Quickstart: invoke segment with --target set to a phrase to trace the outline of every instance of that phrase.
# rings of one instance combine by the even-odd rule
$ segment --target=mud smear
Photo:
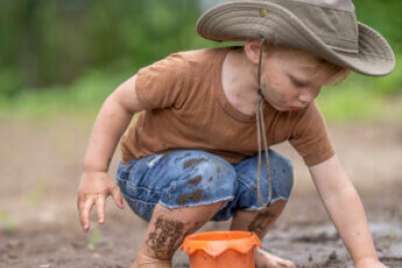
[[[159,217],[155,223],[155,230],[149,234],[149,239],[145,242],[148,246],[153,252],[154,256],[160,259],[166,260],[171,258],[179,245],[180,244],[184,234],[184,225],[182,222],[163,218],[164,217]]]
[[[202,178],[201,176],[197,176],[189,180],[188,185],[195,186],[199,184],[201,182]]]
[[[201,189],[197,189],[197,190],[191,193],[187,194],[181,194],[179,197],[179,201],[178,201],[180,205],[184,205],[188,203],[189,202],[197,202],[203,199],[204,195],[204,191]]]
[[[395,268],[402,267],[402,256],[401,258],[391,257],[384,257],[379,259],[387,265],[392,268]]]
[[[183,164],[183,168],[187,169],[190,168],[191,168],[203,162],[204,162],[208,161],[204,158],[195,158],[193,159],[188,160]]]
[[[252,232],[256,233],[258,237],[262,237],[265,233],[267,228],[268,228],[269,223],[271,223],[276,216],[276,215],[271,212],[269,208],[264,208],[262,211],[258,212],[258,213],[250,224],[249,223],[248,229],[251,233]]]
[[[334,241],[338,241],[340,238],[338,234],[331,234],[324,232],[323,232],[316,235],[312,235],[308,236],[307,235],[303,235],[292,240],[296,242],[311,243],[325,243]]]

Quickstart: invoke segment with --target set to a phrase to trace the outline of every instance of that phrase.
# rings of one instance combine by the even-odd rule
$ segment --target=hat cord
[[[257,200],[262,209],[263,208],[270,205],[272,200],[272,188],[273,184],[269,157],[268,144],[266,134],[266,129],[264,117],[264,99],[261,86],[262,68],[263,55],[264,45],[266,40],[263,38],[260,45],[259,61],[257,74],[258,78],[258,92],[256,112],[257,137],[258,145],[258,159],[256,179],[256,188]],[[267,174],[268,178],[268,201],[266,205],[262,197],[260,181],[261,181],[262,165],[263,165],[262,158],[262,152],[264,148],[264,153],[266,169]]]

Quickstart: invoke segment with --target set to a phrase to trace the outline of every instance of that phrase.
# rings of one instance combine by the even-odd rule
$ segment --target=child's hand
[[[124,204],[122,195],[118,187],[114,182],[112,178],[105,172],[84,172],[82,175],[81,180],[78,191],[77,202],[77,206],[81,225],[86,233],[90,228],[90,213],[93,206],[95,205],[97,210],[98,218],[98,222],[103,225],[104,222],[104,215],[105,201],[110,194],[118,207],[122,209],[124,208]]]

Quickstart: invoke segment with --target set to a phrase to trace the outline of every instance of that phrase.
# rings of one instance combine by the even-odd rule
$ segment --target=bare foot
[[[162,260],[160,260],[146,256],[142,254],[138,254],[135,261],[134,262],[131,266],[130,268],[170,268],[172,267],[170,263],[170,261]]]
[[[296,265],[292,262],[273,255],[261,249],[257,249],[255,253],[255,256],[256,268],[296,268]]]

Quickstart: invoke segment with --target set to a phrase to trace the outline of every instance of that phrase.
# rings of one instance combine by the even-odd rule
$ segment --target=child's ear
[[[245,45],[244,46],[244,50],[247,57],[253,64],[258,64],[261,45],[261,41],[256,40],[252,40],[250,41],[246,41]]]

